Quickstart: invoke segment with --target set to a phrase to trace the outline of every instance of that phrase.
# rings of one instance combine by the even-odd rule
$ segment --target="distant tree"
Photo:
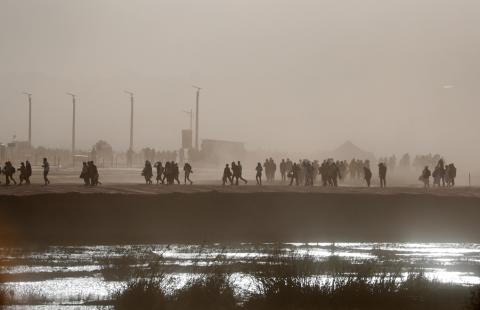
[[[40,146],[38,147],[37,147],[35,151],[36,151],[36,153],[40,156],[45,155],[47,153],[47,149],[45,147],[41,146]]]
[[[99,140],[92,148],[91,157],[92,155],[92,160],[98,161],[103,163],[104,161],[113,162],[113,150],[112,146],[106,141],[104,140]]]
[[[397,162],[396,156],[394,155],[392,155],[389,159],[388,157],[388,161],[386,161],[387,166],[391,173],[392,172],[395,170]]]
[[[399,166],[403,169],[408,169],[410,166],[410,155],[407,153],[403,155],[399,162]]]
[[[202,152],[195,149],[193,148],[189,148],[188,151],[187,155],[190,161],[194,162],[201,161],[203,159],[202,156]]]
[[[144,155],[144,160],[148,160],[152,162],[154,162],[156,157],[155,154],[156,154],[155,149],[147,147],[146,147],[142,149],[143,157]]]

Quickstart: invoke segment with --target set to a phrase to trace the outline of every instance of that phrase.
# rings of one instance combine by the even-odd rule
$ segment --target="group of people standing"
[[[273,182],[275,178],[275,174],[277,169],[277,166],[273,158],[267,158],[264,163],[263,166],[264,169],[267,182]]]
[[[30,179],[32,175],[32,166],[28,160],[20,163],[20,166],[17,170],[10,161],[5,162],[4,167],[0,167],[0,174],[3,174],[5,177],[5,185],[7,186],[11,184],[17,185],[17,182],[14,176],[18,169],[19,173],[19,181],[18,185],[28,184],[27,185],[31,184]],[[50,183],[48,176],[50,168],[47,158],[44,158],[42,163],[43,173],[44,185],[49,185]]]
[[[370,162],[367,158],[367,160],[362,160],[353,158],[348,165],[348,168],[346,162],[345,163],[345,169],[348,169],[349,175],[352,180],[360,179],[365,178],[365,168],[371,169],[370,168]],[[382,162],[384,161],[380,160],[378,161]]]
[[[432,173],[427,165],[425,166],[419,178],[420,181],[423,182],[425,188],[430,187],[430,177],[433,176],[433,187],[437,186],[438,187],[443,186],[452,187],[455,185],[455,181],[457,170],[453,163],[445,165],[444,160],[440,159],[437,164]]]
[[[149,160],[145,160],[145,165],[142,171],[142,176],[144,176],[146,184],[153,184],[152,177],[153,179],[153,168],[156,168],[156,184],[162,183],[163,184],[171,185],[175,183],[179,184],[181,183],[179,178],[180,174],[179,164],[173,161],[167,161],[164,166],[160,161],[156,162],[153,167]],[[193,172],[192,166],[188,163],[189,162],[185,163],[183,168],[184,172],[184,184],[193,184],[193,181],[191,181],[190,176]]]
[[[378,173],[380,181],[380,187],[382,188],[386,187],[386,182],[387,170],[388,168],[386,164],[387,163],[381,162],[378,165]],[[371,170],[370,169],[370,165],[368,159],[363,167],[363,173],[364,179],[368,187],[372,186],[371,185],[371,181],[373,174]]]

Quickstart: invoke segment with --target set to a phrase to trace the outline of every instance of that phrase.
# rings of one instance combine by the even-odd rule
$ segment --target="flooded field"
[[[0,272],[4,287],[17,305],[12,305],[9,309],[57,309],[94,308],[90,303],[109,299],[110,295],[123,286],[130,278],[145,275],[145,271],[157,267],[173,289],[180,287],[193,278],[215,266],[225,268],[229,273],[239,295],[255,290],[255,281],[250,272],[270,260],[272,256],[302,259],[306,257],[313,262],[333,262],[337,269],[341,269],[340,274],[347,274],[370,265],[372,277],[375,273],[394,271],[403,275],[413,272],[423,273],[427,278],[438,282],[459,284],[467,286],[480,284],[480,244],[410,243],[287,243],[283,244],[249,244],[225,245],[219,244],[197,245],[143,245],[121,246],[85,246],[30,248],[1,248],[0,253],[1,268]],[[317,268],[313,275],[327,280],[333,275],[329,267]]]

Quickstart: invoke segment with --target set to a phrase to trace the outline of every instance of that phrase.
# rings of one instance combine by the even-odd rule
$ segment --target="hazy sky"
[[[64,92],[78,93],[77,146],[87,149],[99,139],[107,139],[117,151],[127,149],[129,140],[129,99],[123,90],[136,92],[135,145],[136,150],[148,145],[161,149],[179,148],[180,130],[189,126],[189,119],[181,110],[193,108],[195,95],[192,84],[204,87],[201,97],[201,137],[244,141],[250,149],[286,150],[295,148],[307,151],[328,150],[348,140],[379,155],[409,151],[414,153],[439,152],[451,157],[479,158],[480,104],[480,1],[476,0],[247,0],[101,1],[0,0],[0,141],[7,142],[15,133],[20,141],[27,137],[27,101],[22,91],[32,91],[34,104],[33,144],[69,147],[71,142],[71,100]]]

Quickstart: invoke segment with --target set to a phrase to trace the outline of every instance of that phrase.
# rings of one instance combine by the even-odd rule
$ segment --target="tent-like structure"
[[[367,159],[374,163],[375,157],[373,153],[364,150],[355,145],[350,141],[348,141],[343,144],[334,150],[329,152],[323,153],[322,156],[324,158],[333,158],[336,160],[345,160],[349,161],[353,158],[358,159],[365,160]]]

